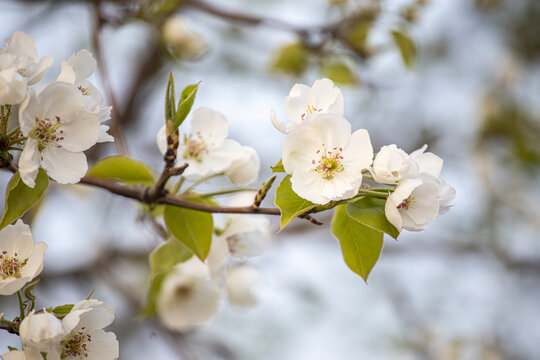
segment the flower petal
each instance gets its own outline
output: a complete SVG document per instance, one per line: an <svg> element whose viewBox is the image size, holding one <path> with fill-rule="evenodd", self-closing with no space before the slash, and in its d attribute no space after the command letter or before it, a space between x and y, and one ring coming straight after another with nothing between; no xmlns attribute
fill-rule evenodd
<svg viewBox="0 0 540 360"><path fill-rule="evenodd" d="M191 122L191 134L200 133L205 142L208 149L211 150L220 147L228 135L229 121L220 113L208 108L199 108L193 112Z"/></svg>
<svg viewBox="0 0 540 360"><path fill-rule="evenodd" d="M88 168L86 157L83 152L71 152L63 149L47 147L43 151L43 159L48 175L56 181L62 184L70 184L79 182L80 180L85 174Z"/></svg>
<svg viewBox="0 0 540 360"><path fill-rule="evenodd" d="M95 330L90 333L91 341L87 342L88 356L84 359L93 360L113 360L118 359L119 355L119 343L116 336L113 332L106 332L102 330Z"/></svg>
<svg viewBox="0 0 540 360"><path fill-rule="evenodd" d="M34 188L35 184L35 179L38 173L41 161L41 154L38 148L38 141L32 138L28 138L19 159L19 172L22 180L28 187Z"/></svg>

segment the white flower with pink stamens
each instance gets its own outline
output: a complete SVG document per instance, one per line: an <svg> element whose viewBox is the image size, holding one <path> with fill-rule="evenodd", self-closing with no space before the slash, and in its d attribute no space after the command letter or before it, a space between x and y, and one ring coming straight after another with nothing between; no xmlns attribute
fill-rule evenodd
<svg viewBox="0 0 540 360"><path fill-rule="evenodd" d="M42 271L43 267L44 252L48 247L43 241L35 244L30 230L29 226L24 224L22 220L18 220L15 225L8 225L0 231L0 295L11 295L20 290L24 285L32 280Z"/></svg>
<svg viewBox="0 0 540 360"><path fill-rule="evenodd" d="M5 40L5 48L0 48L0 104L20 104L25 98L27 92L28 86L37 83L42 77L44 73L53 63L53 56L44 57L40 61L35 46L33 37L21 31L16 31L12 37Z"/></svg>
<svg viewBox="0 0 540 360"><path fill-rule="evenodd" d="M22 104L19 111L19 118L20 126L24 136L28 137L19 161L19 169L21 178L25 184L31 187L35 187L35 180L42 160L49 176L58 182L64 184L78 182L85 174L88 168L86 158L83 152L91 147L100 139L100 127L99 120L96 115L87 110L84 103L83 94L73 86L64 82L57 82L48 86L38 95L29 89L29 95Z"/></svg>
<svg viewBox="0 0 540 360"><path fill-rule="evenodd" d="M343 115L344 111L344 101L340 90L330 79L324 78L315 81L311 87L301 84L295 84L286 98L284 104L285 111L291 123L286 124L278 120L274 110L271 111L271 120L275 128L281 132L287 134L289 133L304 120L314 114L324 113Z"/></svg>
<svg viewBox="0 0 540 360"><path fill-rule="evenodd" d="M287 135L283 143L282 161L286 172L292 175L291 180L292 188L299 196L316 204L325 204L331 201L347 199L356 195L362 183L362 171L372 165L373 151L368 132L364 129L358 130L351 134L351 124L341 116L333 114L320 114L306 120Z"/></svg>

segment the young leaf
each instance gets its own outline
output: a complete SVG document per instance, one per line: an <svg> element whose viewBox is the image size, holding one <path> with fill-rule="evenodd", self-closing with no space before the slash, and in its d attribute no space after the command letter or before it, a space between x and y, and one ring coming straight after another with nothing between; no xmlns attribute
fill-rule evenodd
<svg viewBox="0 0 540 360"><path fill-rule="evenodd" d="M165 223L172 235L186 246L203 261L207 256L210 249L213 227L213 222L212 215L209 213L172 206L165 205L164 217Z"/></svg>
<svg viewBox="0 0 540 360"><path fill-rule="evenodd" d="M339 241L343 257L347 265L351 270L359 275L367 282L368 276L379 257L383 246L383 233L360 223L351 217L346 212L346 205L341 205L336 207L332 223L332 231Z"/></svg>
<svg viewBox="0 0 540 360"><path fill-rule="evenodd" d="M189 259L193 254L188 248L175 238L171 238L166 242L157 247L149 256L149 261L151 269L150 279L152 279L159 273L168 271L176 265Z"/></svg>
<svg viewBox="0 0 540 360"><path fill-rule="evenodd" d="M284 165L283 167L282 159L280 159L278 163L275 165L270 167L273 173L285 172Z"/></svg>
<svg viewBox="0 0 540 360"><path fill-rule="evenodd" d="M276 54L272 66L277 71L294 75L301 75L306 69L308 65L308 60L309 52L307 47L302 43L293 43L284 46L279 49Z"/></svg>
<svg viewBox="0 0 540 360"><path fill-rule="evenodd" d="M183 122L189 113L193 105L198 88L200 82L196 84L189 85L182 91L181 96L179 101L175 119L175 129L179 127Z"/></svg>
<svg viewBox="0 0 540 360"><path fill-rule="evenodd" d="M171 71L169 78L167 86L165 104L165 113L167 129L167 135L171 135L177 127L177 125L174 129L170 129L170 124L175 121L176 117L176 110L175 106L176 102L175 100L174 77Z"/></svg>
<svg viewBox="0 0 540 360"><path fill-rule="evenodd" d="M101 160L90 169L87 173L88 176L115 180L130 185L136 185L151 186L155 181L154 175L148 165L125 156L117 155L119 156L111 156Z"/></svg>
<svg viewBox="0 0 540 360"><path fill-rule="evenodd" d="M36 177L34 189L29 187L21 180L18 170L12 177L7 186L6 190L4 212L0 221L0 230L20 217L30 209L37 203L48 186L49 179L44 169L40 168Z"/></svg>
<svg viewBox="0 0 540 360"><path fill-rule="evenodd" d="M301 214L315 207L316 205L300 197L293 191L290 179L290 175L288 175L280 183L276 190L275 204L281 209L280 226L280 230L284 228L288 223Z"/></svg>
<svg viewBox="0 0 540 360"><path fill-rule="evenodd" d="M341 61L333 61L325 63L322 67L321 70L322 75L330 79L334 82L338 84L349 85L356 83L356 79L355 75L350 67L345 63Z"/></svg>
<svg viewBox="0 0 540 360"><path fill-rule="evenodd" d="M385 204L386 200L377 198L364 197L354 202L346 204L346 213L355 220L364 225L379 231L381 231L389 235L396 240L400 233L387 219L385 213Z"/></svg>
<svg viewBox="0 0 540 360"><path fill-rule="evenodd" d="M406 32L402 30L403 31L392 30L391 33L394 40L400 51L403 60L405 64L408 68L413 68L416 60L417 55L417 51L415 43L413 41Z"/></svg>
<svg viewBox="0 0 540 360"><path fill-rule="evenodd" d="M154 276L154 277L151 281L148 291L147 299L147 303L144 309L138 314L145 317L149 317L154 315L156 311L156 306L157 300L162 283L164 279L168 272L163 272Z"/></svg>

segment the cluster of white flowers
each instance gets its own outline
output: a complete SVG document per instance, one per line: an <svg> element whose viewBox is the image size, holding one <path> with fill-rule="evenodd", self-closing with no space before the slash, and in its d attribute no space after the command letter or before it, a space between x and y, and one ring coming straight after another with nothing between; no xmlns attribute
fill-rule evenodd
<svg viewBox="0 0 540 360"><path fill-rule="evenodd" d="M159 292L156 309L159 318L164 325L173 331L184 331L204 324L211 320L218 311L222 293L225 293L228 300L233 306L246 307L253 306L256 302L254 287L260 282L261 274L258 269L244 262L249 258L260 255L270 244L269 220L265 217L253 215L227 215L225 219L225 228L220 230L218 235L213 236L211 251L204 263L195 257L177 265L164 279ZM244 206L251 203L254 194L246 193L232 198L230 205Z"/></svg>
<svg viewBox="0 0 540 360"><path fill-rule="evenodd" d="M38 95L29 85L37 83L52 64L53 58L48 56L39 61L33 37L17 30L13 37L5 40L6 47L0 49L0 105L17 106L20 129L26 140L19 162L20 175L24 183L31 187L35 187L35 179L42 163L49 176L61 184L76 183L83 177L87 170L86 158L83 152L98 142L113 141L112 137L107 133L108 127L102 123L110 118L111 107L103 106L103 98L97 88L86 79L95 71L96 62L89 51L83 50L61 63L62 69L55 83L47 85Z"/></svg>
<svg viewBox="0 0 540 360"><path fill-rule="evenodd" d="M24 360L40 360L44 358L41 354L46 354L46 358L51 360L70 359L108 360L119 359L119 345L115 334L101 329L111 324L114 318L114 312L111 307L98 300L83 300L73 306L70 312L61 320L54 315L44 310L37 312L31 311L20 324L19 332L23 346L23 350L13 350L1 356L3 360L19 359Z"/></svg>
<svg viewBox="0 0 540 360"><path fill-rule="evenodd" d="M113 309L102 302L95 300L83 300L73 306L71 310L60 320L53 314L45 310L37 312L33 310L24 317L19 327L19 333L23 347L23 350L13 350L1 356L2 360L39 360L43 359L42 353L47 353L47 359L81 359L112 360L118 358L119 348L115 333L105 332L101 329L107 326L115 319ZM44 253L47 248L46 244L42 242L34 243L29 226L18 220L15 225L9 225L0 231L0 295L11 295L18 291L40 274L43 268Z"/></svg>
<svg viewBox="0 0 540 360"><path fill-rule="evenodd" d="M316 80L311 88L304 85L296 84L285 99L285 111L290 120L288 124L278 121L275 111L271 111L271 121L278 130L286 134L283 144L282 160L285 171L291 175L292 188L299 196L316 204L326 204L332 201L344 200L356 197L362 184L363 174L369 170L376 182L396 186L387 201L385 211L387 219L398 229L421 230L426 228L426 223L449 209L455 196L455 190L439 178L443 161L434 154L425 152L427 145L409 155L394 145L384 146L373 160L373 150L367 130L357 130L351 134L351 125L343 116L344 104L341 92L329 79Z"/></svg>
<svg viewBox="0 0 540 360"><path fill-rule="evenodd" d="M246 185L255 181L258 176L260 165L259 157L253 148L241 145L237 141L227 138L229 122L221 113L207 108L199 108L193 112L189 132L183 136L183 140L178 148L177 165L180 166L185 163L189 165L182 175L190 181L196 181L213 175L222 174L235 184ZM164 125L157 134L156 142L161 152L165 154L167 148L166 129Z"/></svg>

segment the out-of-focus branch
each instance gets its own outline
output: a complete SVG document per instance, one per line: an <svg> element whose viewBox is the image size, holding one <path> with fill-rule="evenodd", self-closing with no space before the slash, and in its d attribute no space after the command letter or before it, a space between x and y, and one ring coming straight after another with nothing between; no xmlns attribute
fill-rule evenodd
<svg viewBox="0 0 540 360"><path fill-rule="evenodd" d="M95 53L101 82L103 84L107 101L112 107L111 116L112 114L111 127L111 132L115 139L115 145L118 153L123 154L128 154L127 145L122 125L121 115L118 110L119 109L109 78L107 66L104 57L101 41L101 33L103 28L104 22L99 1L93 3L93 18L92 41L93 48Z"/></svg>

